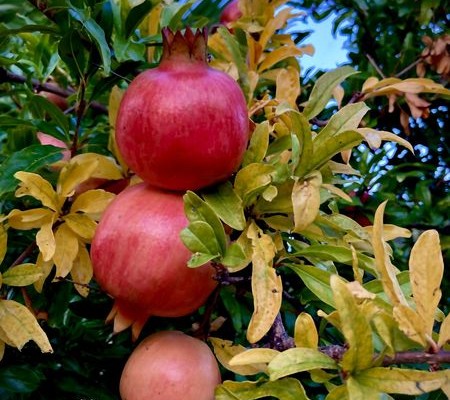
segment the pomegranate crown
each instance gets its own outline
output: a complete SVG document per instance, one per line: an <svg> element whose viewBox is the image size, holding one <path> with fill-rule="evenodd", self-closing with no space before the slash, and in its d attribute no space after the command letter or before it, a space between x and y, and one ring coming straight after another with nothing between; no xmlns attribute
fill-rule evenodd
<svg viewBox="0 0 450 400"><path fill-rule="evenodd" d="M182 55L193 60L206 62L207 52L207 32L206 28L198 29L194 33L191 28L187 27L184 32L178 31L173 32L170 28L166 27L162 28L163 48L163 52L162 59L165 60L177 55Z"/></svg>

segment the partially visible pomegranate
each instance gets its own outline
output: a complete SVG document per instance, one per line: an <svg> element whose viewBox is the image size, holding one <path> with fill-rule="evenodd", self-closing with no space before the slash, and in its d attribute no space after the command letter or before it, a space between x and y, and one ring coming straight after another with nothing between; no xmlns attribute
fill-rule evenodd
<svg viewBox="0 0 450 400"><path fill-rule="evenodd" d="M242 13L240 9L239 10L238 0L232 0L225 6L220 15L220 20L219 18L220 23L230 28L230 24L238 20L242 15Z"/></svg>
<svg viewBox="0 0 450 400"><path fill-rule="evenodd" d="M221 383L220 371L215 357L207 345L203 342L178 331L162 331L145 338L132 353L123 370L120 382L120 393L122 400L213 400L215 387Z"/></svg>
<svg viewBox="0 0 450 400"><path fill-rule="evenodd" d="M191 254L179 237L180 232L188 223L181 194L161 191L146 184L141 183L125 189L112 201L102 216L91 245L91 256L95 277L101 287L115 299L114 307L109 319L114 319L114 331L118 332L132 325L133 339L137 338L143 325L150 316L177 317L189 314L201 306L216 286L213 266L207 265L193 269L186 266Z"/></svg>
<svg viewBox="0 0 450 400"><path fill-rule="evenodd" d="M50 92L43 91L38 94L44 97L59 108L60 110L65 111L68 107L68 102L66 98L60 95Z"/></svg>
<svg viewBox="0 0 450 400"><path fill-rule="evenodd" d="M68 148L67 144L64 142L50 135L43 132L37 132L37 138L41 145L51 145L62 149L61 153L62 155L62 160L60 161L66 161L70 160L71 156L71 152Z"/></svg>
<svg viewBox="0 0 450 400"><path fill-rule="evenodd" d="M162 32L163 36L163 55L159 67L142 72L132 81L123 98L118 113L116 128L117 145L127 164L146 182L165 189L174 190L198 189L227 179L239 166L248 141L248 118L245 98L238 84L226 73L210 68L206 61L206 30L194 32L187 28L184 35L180 32L173 33L165 27Z"/></svg>

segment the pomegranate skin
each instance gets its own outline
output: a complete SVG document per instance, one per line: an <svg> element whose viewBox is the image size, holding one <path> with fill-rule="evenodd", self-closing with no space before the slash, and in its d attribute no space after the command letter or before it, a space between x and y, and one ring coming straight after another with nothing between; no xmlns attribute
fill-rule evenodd
<svg viewBox="0 0 450 400"><path fill-rule="evenodd" d="M140 183L125 189L113 200L105 211L96 230L91 246L91 257L95 278L101 287L116 300L111 316L114 320L114 329L117 333L133 324L133 339L137 338L144 323L150 316L177 317L189 314L200 307L217 285L214 279L214 268L209 264L193 269L186 267L191 253L184 245L179 236L181 230L187 226L188 222L184 212L182 194L161 191L144 183Z"/></svg>
<svg viewBox="0 0 450 400"><path fill-rule="evenodd" d="M214 388L221 383L220 373L217 362L212 352L204 342L186 335L178 331L162 331L145 338L132 353L123 370L120 382L120 394L122 400L174 400L178 399L189 400L214 400Z"/></svg>
<svg viewBox="0 0 450 400"><path fill-rule="evenodd" d="M239 0L232 0L225 6L220 15L220 20L219 18L220 23L228 27L232 23L238 20L242 15L242 13L239 8L238 1Z"/></svg>
<svg viewBox="0 0 450 400"><path fill-rule="evenodd" d="M248 119L246 103L241 89L233 79L223 72L210 68L205 61L206 53L199 51L206 43L198 43L207 40L198 34L186 34L186 38L177 33L172 39L164 39L165 52L159 66L141 73L130 84L121 102L116 125L116 138L118 147L124 159L133 171L146 182L158 187L171 190L193 190L205 187L227 179L239 167L248 142Z"/></svg>

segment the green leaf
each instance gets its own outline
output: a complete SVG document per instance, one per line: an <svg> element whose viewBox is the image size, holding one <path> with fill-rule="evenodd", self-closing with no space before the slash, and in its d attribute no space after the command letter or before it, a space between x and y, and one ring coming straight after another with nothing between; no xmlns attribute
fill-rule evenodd
<svg viewBox="0 0 450 400"><path fill-rule="evenodd" d="M312 292L322 301L327 304L334 307L334 300L331 289L330 285L330 281L331 273L313 266L305 265L293 265L285 264L297 274L308 288Z"/></svg>
<svg viewBox="0 0 450 400"><path fill-rule="evenodd" d="M62 158L61 149L50 145L32 145L10 155L0 166L0 197L5 194L15 190L18 182L14 175L17 171L23 171L34 172L59 160Z"/></svg>
<svg viewBox="0 0 450 400"><path fill-rule="evenodd" d="M281 400L308 400L304 388L298 380L293 378L286 378L273 382L261 382L263 381L253 382L248 381L240 382L226 381L216 388L215 397L216 400L245 400L264 399L270 397L274 397Z"/></svg>
<svg viewBox="0 0 450 400"><path fill-rule="evenodd" d="M221 250L213 230L210 225L203 221L194 221L181 231L180 236L184 244L194 253L202 253L217 256L221 255Z"/></svg>
<svg viewBox="0 0 450 400"><path fill-rule="evenodd" d="M75 7L69 1L69 13L75 20L79 21L93 39L98 49L102 59L103 65L103 70L106 75L110 74L111 66L111 52L108 46L103 29L89 16L87 11Z"/></svg>
<svg viewBox="0 0 450 400"><path fill-rule="evenodd" d="M308 120L312 119L322 111L330 99L334 88L348 77L358 72L349 66L345 66L328 72L321 76L317 81L312 90L308 101L303 111L303 113Z"/></svg>
<svg viewBox="0 0 450 400"><path fill-rule="evenodd" d="M249 256L245 251L241 244L237 242L233 242L227 249L224 256L221 261L223 265L231 268L232 269L239 268L247 265L250 261Z"/></svg>
<svg viewBox="0 0 450 400"><path fill-rule="evenodd" d="M246 221L244 213L242 199L237 194L230 183L228 182L215 187L214 190L205 192L202 194L205 201L222 220L226 224L234 229L241 231L246 227Z"/></svg>
<svg viewBox="0 0 450 400"><path fill-rule="evenodd" d="M67 136L69 135L69 120L67 116L54 104L42 96L36 95L31 97L29 102L29 106L34 115L38 118L46 119L46 114L53 120L56 125L62 129Z"/></svg>
<svg viewBox="0 0 450 400"><path fill-rule="evenodd" d="M315 369L337 369L337 364L333 359L316 349L308 348L291 348L277 355L268 365L268 369L271 380L276 380L285 376L305 371L309 371Z"/></svg>
<svg viewBox="0 0 450 400"><path fill-rule="evenodd" d="M227 245L227 241L224 228L219 218L211 207L196 194L188 190L184 196L183 195L185 213L190 223L198 221L204 222L210 226L219 246L219 254L224 255Z"/></svg>
<svg viewBox="0 0 450 400"><path fill-rule="evenodd" d="M184 3L175 2L167 4L163 9L161 14L160 25L162 27L169 27L173 30L182 29L182 19L184 15L192 6L194 2L193 0L189 0Z"/></svg>
<svg viewBox="0 0 450 400"><path fill-rule="evenodd" d="M45 381L45 377L39 368L31 368L27 365L4 365L0 370L0 388L13 393L20 394L31 393L38 389L42 382Z"/></svg>
<svg viewBox="0 0 450 400"><path fill-rule="evenodd" d="M344 369L350 372L362 370L370 367L373 362L373 350L372 331L364 309L358 305L355 298L345 282L337 275L332 275L330 282L333 294L336 309L339 314L342 332L349 347L345 353L341 364Z"/></svg>
<svg viewBox="0 0 450 400"><path fill-rule="evenodd" d="M311 169L310 165L313 158L314 150L312 139L312 134L310 124L303 114L296 112L290 112L289 114L292 124L292 130L298 139L299 149L299 158L298 163L294 163L294 175L298 177L304 177ZM294 144L293 146L293 154L294 152Z"/></svg>
<svg viewBox="0 0 450 400"><path fill-rule="evenodd" d="M130 10L125 21L125 37L128 38L148 14L152 9L154 5L152 1L148 0L144 0L144 1Z"/></svg>
<svg viewBox="0 0 450 400"><path fill-rule="evenodd" d="M46 25L32 24L28 24L19 28L11 29L6 29L0 28L0 38L10 35L16 35L21 33L32 32L36 32L52 34L59 34L59 29L54 25Z"/></svg>
<svg viewBox="0 0 450 400"><path fill-rule="evenodd" d="M24 264L21 264L10 268L3 273L3 284L11 286L19 286L19 287L31 285L35 282L41 277L42 273L40 269L34 264L28 263Z"/></svg>
<svg viewBox="0 0 450 400"><path fill-rule="evenodd" d="M354 399L375 400L380 400L381 393L376 389L362 385L357 380L350 376L346 383L348 394L349 399Z"/></svg>

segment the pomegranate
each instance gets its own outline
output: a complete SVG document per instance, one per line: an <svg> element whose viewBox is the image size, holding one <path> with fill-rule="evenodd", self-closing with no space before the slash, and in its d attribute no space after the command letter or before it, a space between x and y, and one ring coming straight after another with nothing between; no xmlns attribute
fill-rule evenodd
<svg viewBox="0 0 450 400"><path fill-rule="evenodd" d="M162 331L145 338L133 352L125 365L120 382L120 393L122 400L173 400L177 399L190 400L214 400L214 388L221 383L220 371L216 359L207 345L203 342L178 331Z"/></svg>
<svg viewBox="0 0 450 400"><path fill-rule="evenodd" d="M242 91L235 81L225 73L209 67L206 61L206 30L192 32L188 27L184 35L180 32L172 33L169 29L163 28L163 55L159 66L141 73L132 81L123 98L118 113L116 131L117 144L124 159L133 171L145 181L153 185L170 190L198 189L226 179L239 167L248 141L248 120L246 103Z"/></svg>
<svg viewBox="0 0 450 400"><path fill-rule="evenodd" d="M186 266L191 254L180 239L179 233L188 223L181 194L161 191L144 183L140 183L126 188L113 200L105 211L96 230L91 246L91 256L95 277L100 286L116 300L108 320L114 319L114 331L119 332L131 326L134 340L138 337L143 325L150 316L175 317L186 315L194 311L203 304L216 286L213 267L209 264L193 269Z"/></svg>
<svg viewBox="0 0 450 400"><path fill-rule="evenodd" d="M238 1L239 0L232 0L225 6L220 15L220 23L230 28L230 24L238 20L242 15L242 13L239 8Z"/></svg>
<svg viewBox="0 0 450 400"><path fill-rule="evenodd" d="M62 149L61 153L62 155L62 161L66 161L70 160L71 156L71 153L66 143L50 135L43 132L37 132L37 138L41 145L51 145Z"/></svg>

